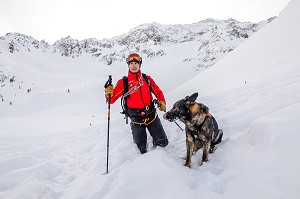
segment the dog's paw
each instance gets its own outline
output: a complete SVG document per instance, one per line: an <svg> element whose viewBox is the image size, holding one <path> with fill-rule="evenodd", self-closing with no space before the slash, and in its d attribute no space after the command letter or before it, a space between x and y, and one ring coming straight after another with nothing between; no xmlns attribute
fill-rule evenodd
<svg viewBox="0 0 300 199"><path fill-rule="evenodd" d="M184 164L184 166L189 167L191 170L191 165L189 164Z"/></svg>
<svg viewBox="0 0 300 199"><path fill-rule="evenodd" d="M191 162L187 161L186 161L184 165L185 166L191 168Z"/></svg>

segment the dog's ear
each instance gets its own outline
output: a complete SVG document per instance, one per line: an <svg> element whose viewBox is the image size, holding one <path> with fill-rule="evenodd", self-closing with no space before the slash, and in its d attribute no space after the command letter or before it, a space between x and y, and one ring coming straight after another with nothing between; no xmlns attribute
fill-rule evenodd
<svg viewBox="0 0 300 199"><path fill-rule="evenodd" d="M195 93L190 96L186 96L185 99L185 106L188 108L193 102L194 104L197 97L198 97L198 93Z"/></svg>
<svg viewBox="0 0 300 199"><path fill-rule="evenodd" d="M195 102L198 96L198 93L197 92L195 93L190 96L189 97L189 101L191 102Z"/></svg>

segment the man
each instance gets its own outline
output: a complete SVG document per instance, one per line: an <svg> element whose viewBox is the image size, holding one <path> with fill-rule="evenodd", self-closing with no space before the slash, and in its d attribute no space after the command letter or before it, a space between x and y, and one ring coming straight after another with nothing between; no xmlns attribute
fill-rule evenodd
<svg viewBox="0 0 300 199"><path fill-rule="evenodd" d="M142 62L142 58L138 54L134 53L130 54L126 60L129 69L127 78L128 85L124 85L124 78L119 80L118 81L115 88L111 84L105 88L106 100L110 94L111 98L111 104L113 104L116 100L122 96L126 97L125 103L125 107L127 107L126 111L131 120L131 128L134 141L142 154L147 152L147 138L146 127L153 139L153 146L156 147L157 146L164 147L168 145L168 140L165 132L163 128L160 120L156 112L156 109L154 105L152 94L157 98L159 110L166 112L166 103L163 92L161 90L154 81L149 75L142 74L140 69ZM126 93L124 92L126 89Z"/></svg>

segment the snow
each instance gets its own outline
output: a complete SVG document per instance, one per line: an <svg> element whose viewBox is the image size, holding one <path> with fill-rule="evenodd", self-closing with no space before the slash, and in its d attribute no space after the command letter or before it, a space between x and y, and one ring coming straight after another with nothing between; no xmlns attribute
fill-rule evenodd
<svg viewBox="0 0 300 199"><path fill-rule="evenodd" d="M74 199L155 198L176 198L269 199L295 199L300 197L300 161L298 157L300 134L300 70L299 66L300 38L300 0L292 0L277 18L256 33L212 67L204 71L185 83L181 81L181 76L192 72L182 72L182 65L174 63L173 68L164 68L158 57L151 64L162 68L147 68L147 59L144 60L142 70L153 77L162 88L164 83L170 89L174 83L179 86L165 92L169 110L174 102L195 92L200 93L197 101L206 104L224 132L223 142L219 144L215 153L209 156L209 162L199 166L201 151L193 156L191 169L183 166L185 153L185 134L173 123L162 121L170 142L166 148L153 148L149 137L149 152L141 156L132 140L130 129L121 115L119 101L111 106L109 166L109 173L105 174L106 169L107 129L107 105L104 99L103 86L109 74L113 74L113 83L127 72L127 67L114 65L107 67L87 57L69 59L53 54L42 54L37 51L16 55L5 51L4 46L0 46L0 70L11 76L16 76L16 81L0 88L5 100L0 105L0 198L70 198ZM159 76L161 71L173 74L167 81ZM182 45L182 51L190 50L188 46ZM179 54L177 48L173 55ZM31 92L27 92L27 88L32 88Z"/></svg>

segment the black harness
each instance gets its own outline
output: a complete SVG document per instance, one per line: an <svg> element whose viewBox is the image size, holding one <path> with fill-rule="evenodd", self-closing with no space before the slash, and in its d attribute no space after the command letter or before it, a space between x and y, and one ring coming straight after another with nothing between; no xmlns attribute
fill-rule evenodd
<svg viewBox="0 0 300 199"><path fill-rule="evenodd" d="M204 144L202 140L199 139L198 134L201 130L206 122L210 122L207 124L210 131L208 132L212 132L208 135L210 140L213 140L216 135L214 132L218 131L218 126L216 122L214 122L215 120L213 116L209 115L207 115L202 123L198 126L196 126L196 130L191 132L194 142L199 146L197 147L202 148ZM206 121L209 120L211 121Z"/></svg>

